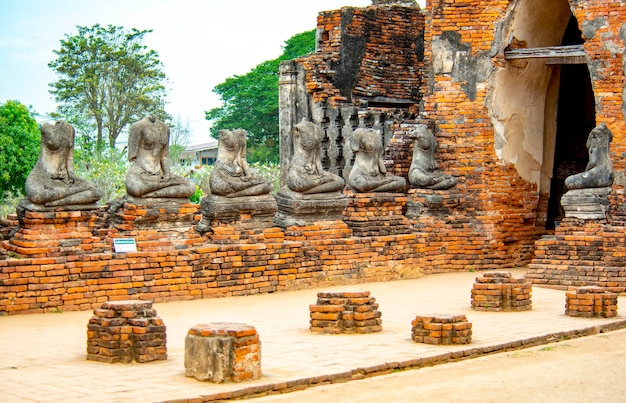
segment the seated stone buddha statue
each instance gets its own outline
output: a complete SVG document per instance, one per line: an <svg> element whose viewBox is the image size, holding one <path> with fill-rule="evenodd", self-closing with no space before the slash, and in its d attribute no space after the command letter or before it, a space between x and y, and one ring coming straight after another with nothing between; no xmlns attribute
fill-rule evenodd
<svg viewBox="0 0 626 403"><path fill-rule="evenodd" d="M388 173L384 164L381 158L383 147L380 133L376 129L363 128L359 128L352 133L351 142L351 148L355 155L355 160L348 178L348 184L354 191L362 193L371 192L395 192L402 191L406 185L406 180L401 177Z"/></svg>
<svg viewBox="0 0 626 403"><path fill-rule="evenodd" d="M126 180L126 188L128 195L137 198L187 198L195 192L196 184L170 172L170 162L168 158L170 129L166 124L151 116L143 119L133 124L130 129L128 147L128 159L132 163L127 173Z"/></svg>
<svg viewBox="0 0 626 403"><path fill-rule="evenodd" d="M75 131L72 125L63 121L58 121L53 125L44 122L41 126L41 145L40 154L37 162L27 178L25 185L25 190L28 200L32 205L45 208L65 206L77 206L95 204L103 195L102 190L92 183L77 177L74 171L74 147Z"/></svg>

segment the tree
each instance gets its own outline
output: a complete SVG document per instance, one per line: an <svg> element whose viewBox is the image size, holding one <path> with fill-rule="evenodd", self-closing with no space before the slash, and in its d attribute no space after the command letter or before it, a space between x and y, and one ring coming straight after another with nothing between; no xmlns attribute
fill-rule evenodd
<svg viewBox="0 0 626 403"><path fill-rule="evenodd" d="M190 125L188 120L183 121L179 114L176 119L170 123L170 141L168 154L172 164L180 164L181 158L184 151L190 141L191 131Z"/></svg>
<svg viewBox="0 0 626 403"><path fill-rule="evenodd" d="M138 30L134 28L128 31L121 27L109 25L105 28L97 24L91 27L78 26L78 35L65 35L59 50L53 50L58 58L48 64L60 78L51 85L50 92L59 104L58 114L73 124L87 120L94 125L96 133L96 143L99 148L103 147L105 131L108 138L109 146L114 147L117 138L127 125L153 113L163 120L169 116L163 111L167 79L156 51L147 49L142 43L144 36L152 30Z"/></svg>
<svg viewBox="0 0 626 403"><path fill-rule="evenodd" d="M235 75L214 87L213 91L221 97L222 106L206 111L206 119L212 121L211 134L214 138L218 137L219 130L241 128L248 132L248 146L249 158L251 162L258 161L279 162L278 121L278 70L281 61L293 59L315 51L315 30L310 30L293 36L285 42L282 55L276 59L263 62L244 75L240 76Z"/></svg>
<svg viewBox="0 0 626 403"><path fill-rule="evenodd" d="M28 108L18 101L8 101L0 107L0 203L11 194L23 193L26 179L36 162L38 157L40 140L39 127Z"/></svg>

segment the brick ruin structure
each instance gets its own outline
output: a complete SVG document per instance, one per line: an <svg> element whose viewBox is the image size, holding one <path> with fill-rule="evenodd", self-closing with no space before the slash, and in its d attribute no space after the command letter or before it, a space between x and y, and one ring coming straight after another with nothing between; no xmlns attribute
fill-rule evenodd
<svg viewBox="0 0 626 403"><path fill-rule="evenodd" d="M393 218L397 231L373 231L382 221L371 227L361 223L360 201L351 202L352 228L341 221L326 225L251 228L230 223L200 234L193 229L203 218L197 205L183 205L167 211L126 203L114 211L105 206L89 212L91 217L52 212L24 214L19 228L3 229L0 259L0 314L98 308L105 301L136 299L163 301L260 293L333 284L396 279L446 271L503 269L529 264L527 278L535 284L568 287L599 285L616 292L626 290L624 197L626 132L623 107L626 11L614 1L536 0L428 0L423 10L412 1L374 1L372 6L320 12L317 23L318 40L316 53L281 64L279 75L281 166L286 166L291 157L290 128L303 117L320 124L324 131L322 163L328 171L346 177L355 158L348 144L351 133L361 126L380 130L385 150L383 158L389 172L406 178L411 163L412 140L408 134L419 124L428 124L438 141L436 159L442 169L459 180L452 190L406 190L406 221ZM615 175L606 219L565 218L560 205L564 177L583 171L587 161L585 141L592 127L604 122L612 132L611 154ZM112 239L127 236L137 239L138 252L114 253Z"/></svg>

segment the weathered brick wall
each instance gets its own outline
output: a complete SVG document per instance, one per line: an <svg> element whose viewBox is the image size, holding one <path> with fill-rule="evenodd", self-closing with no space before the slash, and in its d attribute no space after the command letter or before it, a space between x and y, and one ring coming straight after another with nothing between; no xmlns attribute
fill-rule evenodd
<svg viewBox="0 0 626 403"><path fill-rule="evenodd" d="M448 72L437 73L433 65L434 56L432 46L425 46L426 69L432 73L422 115L434 122L436 136L441 152L437 155L442 168L459 178L458 188L463 194L463 203L473 211L473 217L481 223L475 229L491 239L493 250L501 250L508 254L521 253L531 245L537 233L535 225L539 194L536 186L520 178L514 166L501 163L496 156L494 144L494 130L485 103L488 87L485 77L469 77L463 80ZM478 58L487 56L495 40L495 24L503 18L509 1L484 1L480 2L443 0L427 3L428 14L425 26L425 42L430 45L441 37L456 35L470 57ZM474 238L471 233L466 233L470 239Z"/></svg>
<svg viewBox="0 0 626 403"><path fill-rule="evenodd" d="M481 1L436 0L427 2L427 18L425 26L425 51L426 69L431 73L422 115L434 121L437 140L447 153L440 155L443 167L460 179L459 187L467 204L474 210L474 218L480 221L480 229L492 238L494 250L508 248L508 253L522 252L532 246L532 242L540 232L534 224L545 222L547 203L544 196L540 197L537 185L522 178L514 165L503 162L496 153L495 135L487 100L491 84L490 77L494 70L507 67L502 52L507 44L498 44L498 33L514 2L501 0ZM616 176L612 200L614 211L623 202L624 164L621 157L626 146L622 102L624 74L623 60L624 42L619 33L626 19L626 11L613 0L588 2L569 2L583 34L590 73L596 101L596 121L606 123L613 132L614 137L611 149ZM594 256L593 245L581 251L581 243L595 236L598 225L587 223L563 227L563 222L561 229L557 229L557 240L541 240L537 245L539 256L532 262L538 273L536 283L553 284L586 284L596 281L616 285L611 276L622 275L621 270L609 275L602 272L608 261L615 262L615 253L607 243L602 263L582 264L585 255ZM442 39L459 44L458 56L485 60L492 64L489 74L473 75L434 63L446 63L437 59L435 44Z"/></svg>
<svg viewBox="0 0 626 403"><path fill-rule="evenodd" d="M292 126L305 118L321 125L325 134L323 148L322 163L328 171L347 177L354 158L349 142L351 133L358 127L373 128L380 131L385 148L385 161L392 172L406 177L408 169L404 156L407 144L394 134L395 129L405 120L415 118L423 93L423 37L424 15L418 6L410 7L395 4L359 8L345 7L340 10L322 12L318 17L318 51L311 55L288 62L284 62L281 68L279 99L280 108L281 166L286 167L291 157L290 132Z"/></svg>
<svg viewBox="0 0 626 403"><path fill-rule="evenodd" d="M591 222L573 218L565 218L555 230L555 234L537 241L535 255L530 264L526 278L535 284L559 288L571 289L582 286L597 285L615 292L626 292L626 212L618 211L613 214L610 221L605 222L597 221Z"/></svg>
<svg viewBox="0 0 626 403"><path fill-rule="evenodd" d="M626 22L626 11L620 1L600 0L590 2L570 1L573 12L578 21L585 40L584 48L588 58L588 65L594 89L596 121L606 123L614 135L610 148L615 174L615 181L611 198L611 211L607 221L586 221L570 218L564 219L556 229L553 237L547 237L537 242L535 254L527 277L537 284L566 288L590 285L598 285L617 292L626 292L626 269L624 228L626 223L623 207L624 201L625 165L623 157L626 150L626 130L623 110L624 72L624 47L623 27Z"/></svg>
<svg viewBox="0 0 626 403"><path fill-rule="evenodd" d="M193 211L187 211L189 220L183 226L152 228L149 220L141 223L136 220L152 213L141 211L119 217L115 227L94 230L92 243L108 249L113 236L134 236L151 249L125 254L88 252L32 258L13 258L18 249L10 250L6 260L0 260L0 313L92 309L109 300L150 299L157 301L251 294L351 282L389 280L436 272L456 270L506 268L528 262L541 232L535 223L544 221L546 204L536 184L523 179L515 165L502 162L495 150L495 131L487 104L491 71L504 65L503 45L496 46L497 32L514 1L506 0L430 0L424 13L414 7L388 5L323 13L319 18L320 52L282 68L280 92L290 92L292 104L281 105L281 164L283 143L293 123L305 117L323 125L325 132L324 164L333 172L346 174L350 166L349 135L357 126L379 127L384 138L386 163L392 173L406 176L411 156L411 141L406 136L416 122L431 122L439 145L437 157L441 169L460 179L445 208L411 218L412 233L362 237L349 236L341 227L330 231L315 227L266 228L254 233L256 243L228 243L239 236L232 228L218 228L219 244L193 233ZM613 214L607 223L564 221L552 237L538 240L531 270L535 284L564 285L598 284L623 292L626 288L623 220ZM624 86L624 41L620 35L626 12L616 1L602 0L587 2L569 2L583 32L596 103L596 121L607 123L614 135L611 151L617 178L611 200L614 212L623 202L626 143L622 101ZM457 55L466 62L460 74L451 74L456 59L435 63L433 47L453 43L463 51ZM345 59L351 49L357 52L357 68ZM424 37L423 60L419 45Z"/></svg>
<svg viewBox="0 0 626 403"><path fill-rule="evenodd" d="M611 157L616 174L616 182L613 187L614 207L624 203L624 191L626 164L623 157L626 150L626 123L624 115L624 67L625 41L623 28L626 23L626 10L622 1L610 0L597 0L585 2L569 0L573 11L578 20L585 39L584 47L589 59L588 66L591 73L596 105L596 120L607 124L613 134L613 140L611 144Z"/></svg>
<svg viewBox="0 0 626 403"><path fill-rule="evenodd" d="M72 254L65 256L8 258L0 261L0 315L24 312L46 312L59 310L85 310L97 308L104 302L133 299L152 300L157 302L214 297L236 296L339 284L419 277L423 272L418 261L423 245L420 234L409 234L356 238L344 230L326 229L317 224L304 227L287 227L284 231L273 227L264 229L259 243L235 243L213 244L205 239L202 245L176 245L165 234L161 242L170 243L155 251L148 242L144 251L138 243L139 252L121 253ZM154 236L152 229L134 230L133 233L139 238L149 239Z"/></svg>
<svg viewBox="0 0 626 403"><path fill-rule="evenodd" d="M421 100L422 81L423 33L424 16L418 7L407 7L399 5L382 5L360 8L346 7L338 11L329 11L321 12L318 17L318 30L319 34L318 51L316 55L297 60L306 66L308 88L314 94L321 90L325 97L337 96L336 101L350 100L354 98L373 98L378 97L402 99L409 103Z"/></svg>

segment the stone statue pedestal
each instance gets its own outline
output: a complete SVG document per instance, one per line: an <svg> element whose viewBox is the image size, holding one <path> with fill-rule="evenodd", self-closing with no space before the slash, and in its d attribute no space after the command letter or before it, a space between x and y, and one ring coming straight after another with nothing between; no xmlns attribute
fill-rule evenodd
<svg viewBox="0 0 626 403"><path fill-rule="evenodd" d="M277 209L277 202L273 195L266 195L232 198L214 195L204 197L201 202L202 219L196 227L196 231L202 234L206 234L213 243L248 243L261 242L268 231L271 232L272 218ZM280 233L279 228L274 231Z"/></svg>
<svg viewBox="0 0 626 403"><path fill-rule="evenodd" d="M407 218L403 215L403 211L407 202L407 198L406 194L396 193L377 192L371 193L356 193L348 190L344 193L348 196L349 206L344 213L344 220L352 231L354 236L378 236L385 235L404 234L412 232L412 228Z"/></svg>
<svg viewBox="0 0 626 403"><path fill-rule="evenodd" d="M203 241L201 235L195 232L194 226L201 219L198 213L199 205L191 203L185 198L176 199L152 198L133 198L129 197L118 201L116 205L112 206L109 211L113 225L109 232L111 243L113 238L134 238L137 246L137 251L159 251L169 248L181 249L201 245Z"/></svg>
<svg viewBox="0 0 626 403"><path fill-rule="evenodd" d="M601 220L606 219L610 206L608 195L611 193L612 187L597 188L575 189L570 190L561 197L561 204L564 210L566 218L570 217L587 220Z"/></svg>
<svg viewBox="0 0 626 403"><path fill-rule="evenodd" d="M276 196L278 210L273 220L276 225L282 228L286 228L292 226L305 226L319 222L326 221L341 221L343 217L343 213L348 205L348 200L345 195L340 192L334 192L315 194L309 195L295 192L284 186Z"/></svg>
<svg viewBox="0 0 626 403"><path fill-rule="evenodd" d="M406 218L415 219L423 215L440 216L449 215L453 210L459 206L461 197L460 193L457 189L441 190L419 189L410 189L408 192L408 200L406 204Z"/></svg>
<svg viewBox="0 0 626 403"><path fill-rule="evenodd" d="M104 231L105 215L104 209L95 205L81 205L79 210L68 207L47 208L33 204L26 200L21 200L16 211L20 225L18 230L9 240L4 242L6 250L24 257L53 257L107 252L111 251L111 246L104 241L105 236L100 232Z"/></svg>

